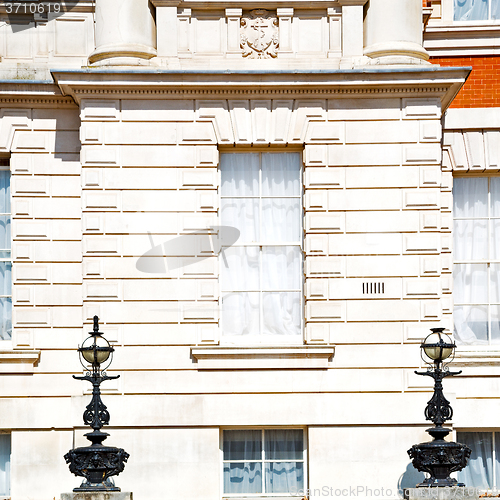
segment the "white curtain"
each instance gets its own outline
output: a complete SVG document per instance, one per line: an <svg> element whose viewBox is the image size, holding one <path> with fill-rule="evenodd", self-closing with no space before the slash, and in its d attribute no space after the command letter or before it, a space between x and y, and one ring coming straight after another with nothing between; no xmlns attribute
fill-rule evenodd
<svg viewBox="0 0 500 500"><path fill-rule="evenodd" d="M0 496L10 496L10 466L11 444L11 434L0 434Z"/></svg>
<svg viewBox="0 0 500 500"><path fill-rule="evenodd" d="M463 21L486 20L488 19L488 0L454 0L454 21ZM495 13L497 9L495 4ZM493 8L492 13L493 15Z"/></svg>
<svg viewBox="0 0 500 500"><path fill-rule="evenodd" d="M500 266L493 264L488 265L488 261L500 258L500 220L493 219L500 216L500 178L455 178L453 192L454 206L454 261L481 261L485 263L458 263L454 265L454 313L455 335L457 343L462 344L477 345L491 343L500 343L500 311L494 302L500 302ZM491 324L488 318L490 314Z"/></svg>
<svg viewBox="0 0 500 500"><path fill-rule="evenodd" d="M464 483L467 487L471 487L483 489L491 489L493 485L492 479L493 471L493 457L492 432L457 432L457 442L467 445L472 451L468 464L462 471L458 472L457 477L458 481Z"/></svg>
<svg viewBox="0 0 500 500"><path fill-rule="evenodd" d="M11 210L10 201L10 171L0 170L0 214L5 214L0 216L0 258L10 259L11 255L11 218L10 214ZM12 332L12 301L10 297L7 298L0 298L0 339L10 339ZM4 261L0 261L0 295L11 295L11 262Z"/></svg>
<svg viewBox="0 0 500 500"><path fill-rule="evenodd" d="M492 20L496 20L500 19L500 0L491 0L491 18Z"/></svg>
<svg viewBox="0 0 500 500"><path fill-rule="evenodd" d="M302 215L301 194L301 163L299 154L250 153L246 154L221 154L221 225L236 227L241 233L234 246L223 249L225 260L221 266L220 282L222 293L222 313L221 322L223 335L301 335L301 291L302 285L301 220Z"/></svg>

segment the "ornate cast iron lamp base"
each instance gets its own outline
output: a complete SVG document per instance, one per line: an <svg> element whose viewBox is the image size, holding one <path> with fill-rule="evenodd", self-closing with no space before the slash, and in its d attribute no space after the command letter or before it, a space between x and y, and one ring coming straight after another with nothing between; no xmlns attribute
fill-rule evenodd
<svg viewBox="0 0 500 500"><path fill-rule="evenodd" d="M109 476L116 475L123 471L129 454L120 448L109 447L99 444L86 447L81 447L69 451L64 457L69 466L71 472L75 474L86 478L79 487L73 489L74 492L103 491L122 491L109 480Z"/></svg>
<svg viewBox="0 0 500 500"><path fill-rule="evenodd" d="M441 427L436 427L425 430L435 439L433 441L418 444L413 446L408 452L414 466L418 471L430 473L430 477L426 479L415 487L462 487L466 485L458 482L456 479L450 477L450 473L462 470L467 464L471 451L467 446L459 443L445 441L444 438L451 430Z"/></svg>
<svg viewBox="0 0 500 500"><path fill-rule="evenodd" d="M85 478L81 486L73 489L74 492L95 491L122 491L117 487L108 478L114 475L117 475L123 471L129 454L120 448L111 447L102 445L102 441L109 435L98 430L85 435L93 444L86 447L80 447L69 451L64 457L69 466L70 471L74 474Z"/></svg>

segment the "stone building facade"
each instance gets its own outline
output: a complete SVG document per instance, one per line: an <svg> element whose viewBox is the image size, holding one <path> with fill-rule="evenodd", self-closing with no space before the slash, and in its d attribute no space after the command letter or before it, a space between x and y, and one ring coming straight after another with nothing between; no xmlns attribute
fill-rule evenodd
<svg viewBox="0 0 500 500"><path fill-rule="evenodd" d="M450 108L471 70L461 64L439 65L437 58L451 57L446 32L460 29L446 0L422 7L420 0L362 0L266 2L139 0L98 0L94 2L46 3L34 14L28 1L15 13L9 1L0 7L0 187L3 289L0 366L0 495L15 500L48 500L78 485L62 458L70 448L84 444L82 417L90 389L70 377L80 371L76 350L90 330L94 314L117 351L110 372L121 377L103 384L104 400L111 413L110 443L127 449L131 458L116 483L140 500L185 499L348 496L398 498L398 491L424 479L410 467L406 449L427 438L423 410L431 385L413 372L421 366L419 344L433 326L454 331L453 261L454 229L452 179L487 177L486 205L495 191L500 123L495 107L480 111ZM455 414L452 425L465 439L491 442L491 450L473 460L495 460L497 397L496 301L493 290L472 315L476 297L460 302L456 309L476 336L459 335L456 364L464 367L463 375L445 383ZM495 281L495 257L463 258L461 297L476 265L488 265L486 287ZM478 36L474 18L463 29L471 39ZM254 451L231 455L230 450L243 442ZM494 207L480 219L495 227ZM460 219L474 225L475 215L465 211ZM489 489L496 487L495 468L491 466ZM486 239L494 247L494 231Z"/></svg>

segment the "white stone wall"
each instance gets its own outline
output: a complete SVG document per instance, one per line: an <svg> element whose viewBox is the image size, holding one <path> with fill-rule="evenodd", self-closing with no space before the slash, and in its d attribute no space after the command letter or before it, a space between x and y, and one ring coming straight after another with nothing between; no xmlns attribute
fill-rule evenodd
<svg viewBox="0 0 500 500"><path fill-rule="evenodd" d="M395 490L409 462L405 450L423 438L423 410L429 386L412 372L420 365L418 344L432 326L451 325L449 188L440 166L440 103L436 98L377 98L321 99L82 99L78 109L34 109L5 115L5 150L12 153L14 216L14 347L39 353L39 362L31 368L32 377L15 377L2 391L1 428L13 430L12 500L49 498L79 483L68 473L62 457L68 447L84 444L81 415L89 397L89 388L69 376L79 370L75 349L89 331L94 313L102 319L102 330L117 349L112 369L121 379L104 384L105 402L111 412L111 442L131 452L130 464L116 482L140 499L154 498L153 472L173 486L169 496L220 498L219 428L227 426L302 426L308 429L309 488L362 486ZM258 348L220 351L225 345L218 332L218 256L210 247L175 246L175 240L217 224L219 151L239 151L252 146L304 152L305 345L290 354L278 347L272 356ZM35 478L46 474L46 466L57 472L58 482L34 489L31 482L21 480L31 467ZM382 456L388 455L382 473L357 484L358 475ZM28 452L34 434L47 448L45 462ZM362 293L365 283L384 283L384 293ZM190 479L195 470L207 477L202 493ZM358 462L359 446L371 436L375 444L364 451L364 462ZM383 431L390 441L382 451L375 445Z"/></svg>

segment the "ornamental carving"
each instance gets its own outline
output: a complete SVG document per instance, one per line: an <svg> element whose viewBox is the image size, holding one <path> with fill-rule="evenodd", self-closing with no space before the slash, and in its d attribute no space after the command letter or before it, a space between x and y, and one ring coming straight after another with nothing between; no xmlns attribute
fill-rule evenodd
<svg viewBox="0 0 500 500"><path fill-rule="evenodd" d="M240 46L243 50L243 57L261 59L277 57L277 50L279 45L278 32L278 19L272 15L269 11L261 9L257 9L251 11L241 19L240 40Z"/></svg>

